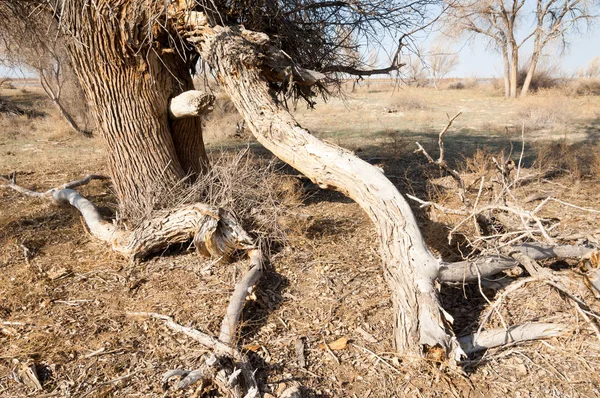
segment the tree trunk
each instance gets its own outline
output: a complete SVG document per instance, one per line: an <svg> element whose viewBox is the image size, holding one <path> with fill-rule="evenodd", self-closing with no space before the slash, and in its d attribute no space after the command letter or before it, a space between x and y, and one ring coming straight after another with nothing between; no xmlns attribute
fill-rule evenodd
<svg viewBox="0 0 600 398"><path fill-rule="evenodd" d="M504 70L504 86L505 98L509 98L511 91L511 69L508 50L508 46L505 42L502 47L502 51Z"/></svg>
<svg viewBox="0 0 600 398"><path fill-rule="evenodd" d="M397 350L403 354L418 355L429 347L451 347L452 338L448 335L435 288L434 281L438 274L439 260L432 255L425 243L409 205L395 187L378 169L356 157L351 152L331 144L322 142L298 125L290 113L277 102L260 70L259 48L250 44L249 36L243 29L240 35L229 29L217 26L205 34L200 50L203 58L216 70L218 80L244 118L258 141L280 158L310 178L321 187L336 189L354 199L368 214L375 225L381 241L381 253L385 277L391 289L396 316L394 332Z"/></svg>
<svg viewBox="0 0 600 398"><path fill-rule="evenodd" d="M61 85L59 81L59 76L57 72L55 76L56 85L56 89L52 89L50 81L49 82L46 76L46 73L42 67L38 67L40 68L36 68L39 76L39 81L41 86L48 96L53 102L58 109L60 114L63 118L77 134L87 135L88 133L83 130L79 127L77 123L71 115L65 108L62 104L61 99Z"/></svg>
<svg viewBox="0 0 600 398"><path fill-rule="evenodd" d="M62 27L67 30L68 48L74 70L80 82L106 146L111 175L122 210L127 214L141 215L156 203L160 195L170 190L187 176L201 173L207 164L199 117L171 121L168 115L169 99L182 92L194 88L189 70L193 59L185 59L185 52L172 48L167 34L157 30L152 24L152 8L145 3L120 0L91 7L84 2L66 2L62 12ZM149 26L154 29L145 31L140 28Z"/></svg>
<svg viewBox="0 0 600 398"><path fill-rule="evenodd" d="M63 106L59 98L52 98L52 100L58 109L61 115L67 122L76 133L89 136L92 133L82 130L77 123L67 110Z"/></svg>
<svg viewBox="0 0 600 398"><path fill-rule="evenodd" d="M522 87L520 95L521 97L525 97L528 93L530 86L539 58L540 54L539 50L534 49L531 59L530 65L528 69L527 74Z"/></svg>
<svg viewBox="0 0 600 398"><path fill-rule="evenodd" d="M519 57L518 50L516 43L511 43L511 49L512 47L511 55L511 59L510 82L510 98L517 98L518 72L519 65L518 61Z"/></svg>

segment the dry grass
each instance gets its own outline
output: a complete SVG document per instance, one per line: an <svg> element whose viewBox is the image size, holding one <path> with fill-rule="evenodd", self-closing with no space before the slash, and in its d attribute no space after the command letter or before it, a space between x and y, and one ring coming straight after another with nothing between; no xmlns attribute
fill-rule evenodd
<svg viewBox="0 0 600 398"><path fill-rule="evenodd" d="M568 122L572 122L572 115L574 112L573 103L563 96L557 96L555 91L543 97L532 97L521 100L519 114L524 124L527 131L548 130L553 130L564 129Z"/></svg>
<svg viewBox="0 0 600 398"><path fill-rule="evenodd" d="M172 203L201 198L239 213L259 237L284 232L285 245L271 257L270 268L243 316L245 325L237 339L247 347L266 391L274 395L293 384L301 384L306 397L347 397L458 396L472 397L539 396L597 396L600 345L569 301L544 285L530 285L511 296L501 308L502 319L511 324L527 321L567 322L573 327L562 337L489 351L464 363L461 370L394 354L391 326L394 311L380 265L377 238L369 219L357 205L336 193L317 190L311 197L298 196L298 182L277 164L243 151L242 155L213 154L214 171L188 197L164 197ZM230 293L245 264L219 265L184 252L165 252L141 264L124 261L86 233L75 210L24 197L4 189L0 193L0 323L0 396L15 397L39 395L105 397L201 395L199 391L179 394L161 390L160 375L171 368L195 368L206 350L191 340L168 330L160 322L126 317L126 311L152 311L172 315L177 322L217 335ZM508 145L507 135L479 130L484 123L519 125L519 103L505 100L489 92L463 90L357 92L345 103L333 101L315 112L297 111L297 117L327 139L357 150L359 155L382 166L388 176L406 192L408 182L419 195L427 190L418 156L411 154L416 138L430 149L447 114L462 109L465 114L448 137L448 159L466 164L461 170L477 173L490 171L489 157ZM0 174L18 169L22 185L42 189L87 173L106 171L99 142L51 128L59 123L50 109L50 117L38 120L5 120L0 138ZM443 305L454 318L458 335L474 331L488 305L478 287L442 287ZM600 207L597 182L582 172L580 181L570 174L517 191L518 199L530 193L526 190L555 190L561 199L588 207ZM590 120L598 117L596 98L572 98L574 110L571 135L585 147L598 134ZM598 217L548 205L544 216L561 218L560 234L584 232L599 241ZM438 216L436 222L418 215L429 244L437 251L455 252L444 242L451 220ZM116 205L108 185L95 182L81 190L106 213ZM404 95L422 100L428 107L389 115L381 110ZM36 392L18 380L21 363L35 363L44 390ZM572 289L600 310L572 267L561 271L573 281ZM343 336L352 340L346 349L334 352L340 364L318 346ZM307 368L298 367L294 343L301 337L305 340ZM539 167L547 167L554 151L576 150L563 148L540 151ZM587 150L595 156L590 171L600 167L598 151ZM529 144L547 134L526 136ZM490 326L501 325L500 318L494 314ZM494 292L482 291L493 301ZM24 257L24 246L33 254ZM216 140L209 149L223 145Z"/></svg>
<svg viewBox="0 0 600 398"><path fill-rule="evenodd" d="M204 124L203 131L203 136L209 143L212 142L222 143L232 139L241 140L246 140L250 137L246 131L241 131L239 127L243 119L229 98L221 91L217 91L215 95L215 103L213 111L209 115Z"/></svg>

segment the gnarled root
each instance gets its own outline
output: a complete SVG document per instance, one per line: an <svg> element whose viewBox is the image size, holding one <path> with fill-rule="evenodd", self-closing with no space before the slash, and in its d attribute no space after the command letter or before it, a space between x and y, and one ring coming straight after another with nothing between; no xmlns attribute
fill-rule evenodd
<svg viewBox="0 0 600 398"><path fill-rule="evenodd" d="M68 183L44 192L36 192L17 185L14 176L10 179L0 177L0 181L5 182L0 187L7 187L28 196L41 198L72 205L80 212L91 234L98 239L109 244L115 252L131 258L142 258L175 244L182 243L192 240L199 254L218 257L227 260L236 251L245 251L255 249L255 243L229 212L203 203L195 203L160 212L152 219L146 221L132 231L123 230L103 218L94 204L72 188L77 187L98 179L108 179L108 177L96 175L89 175L82 179Z"/></svg>

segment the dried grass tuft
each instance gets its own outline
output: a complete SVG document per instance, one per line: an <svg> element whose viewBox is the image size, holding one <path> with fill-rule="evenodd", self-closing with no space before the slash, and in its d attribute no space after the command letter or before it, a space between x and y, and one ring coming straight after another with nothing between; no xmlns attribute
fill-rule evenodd
<svg viewBox="0 0 600 398"><path fill-rule="evenodd" d="M598 177L600 174L600 157L597 146L589 145L570 144L564 140L556 142L546 142L535 145L534 148L536 155L536 159L533 166L540 172L552 169L568 173L576 180L591 177Z"/></svg>
<svg viewBox="0 0 600 398"><path fill-rule="evenodd" d="M247 149L236 153L219 152L212 157L210 170L199 178L190 186L183 181L168 192L155 192L141 212L130 219L142 221L151 217L156 210L167 209L189 203L200 202L228 210L239 220L247 231L266 244L280 245L286 242L288 232L294 228L296 233L305 228L308 218L297 212L302 203L298 178L283 174L281 163L275 160L268 160L255 156Z"/></svg>
<svg viewBox="0 0 600 398"><path fill-rule="evenodd" d="M532 97L524 101L518 113L527 131L550 130L566 125L572 118L573 111L571 102L567 100L564 96L560 96L553 92L549 99L547 97L543 98L538 98Z"/></svg>

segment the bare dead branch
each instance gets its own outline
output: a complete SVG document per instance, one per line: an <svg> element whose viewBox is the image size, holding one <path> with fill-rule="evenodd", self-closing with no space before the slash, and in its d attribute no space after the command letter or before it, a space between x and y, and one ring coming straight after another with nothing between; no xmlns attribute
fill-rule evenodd
<svg viewBox="0 0 600 398"><path fill-rule="evenodd" d="M473 334L461 337L458 340L465 353L469 354L492 348L526 341L542 339L558 336L568 330L568 325L563 324L545 323L532 323L529 324L514 326L507 329L497 329L485 330L478 334Z"/></svg>
<svg viewBox="0 0 600 398"><path fill-rule="evenodd" d="M251 268L249 270L235 287L235 289L228 306L226 314L222 320L221 331L218 339L226 344L231 345L235 337L240 316L248 294L263 274L262 263L263 257L260 249L249 250L248 256L250 260L250 264Z"/></svg>
<svg viewBox="0 0 600 398"><path fill-rule="evenodd" d="M480 278L484 279L499 273L505 270L527 261L527 259L540 260L555 258L582 258L592 253L595 249L584 246L576 245L551 245L540 243L525 243L520 245L512 246L506 250L508 256L496 256L480 257L476 259L450 263L441 262L438 279L442 282L447 283L462 282L467 283L476 281ZM509 255L516 257L513 260ZM526 259L520 256L526 256Z"/></svg>
<svg viewBox="0 0 600 398"><path fill-rule="evenodd" d="M429 155L419 142L416 142L418 149L413 152L418 153L422 153L426 158L430 164L437 165L441 169L447 172L455 180L458 185L460 198L463 203L468 204L465 195L465 188L463 179L457 171L448 166L447 162L445 160L445 153L443 140L444 136L452 125L455 119L459 117L463 112L458 112L454 117L449 118L448 122L438 135L439 158L435 160Z"/></svg>
<svg viewBox="0 0 600 398"><path fill-rule="evenodd" d="M234 347L223 342L207 334L192 328L186 327L176 323L170 316L152 312L127 312L126 315L148 317L164 321L166 326L173 330L184 334L211 350L217 355L229 357L235 360L237 364L240 368L245 380L247 392L243 397L256 397L259 392L256 381L254 377L254 372L250 369L246 356ZM189 378L191 372L186 375L189 379L181 386L184 387L192 382L204 377L205 373L201 370L199 370ZM177 371L174 373L169 373L169 378L181 372ZM233 391L234 396L243 396L237 391Z"/></svg>

